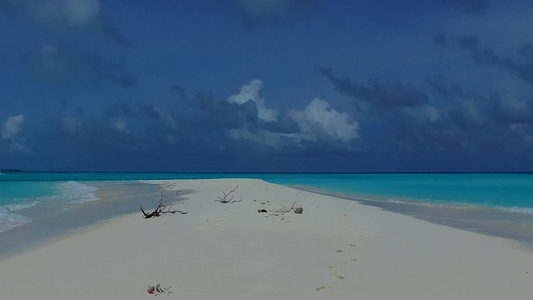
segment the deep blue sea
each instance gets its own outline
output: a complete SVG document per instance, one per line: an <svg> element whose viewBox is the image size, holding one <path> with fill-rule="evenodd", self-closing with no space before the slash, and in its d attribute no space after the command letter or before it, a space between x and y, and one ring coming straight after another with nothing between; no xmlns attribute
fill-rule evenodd
<svg viewBox="0 0 533 300"><path fill-rule="evenodd" d="M378 203L382 207L395 207L391 210L403 211L403 207L416 207L452 209L469 209L469 211L498 212L505 213L504 219L533 219L533 174L495 173L424 174L324 174L226 173L61 173L33 172L8 172L0 174L0 233L33 221L23 214L25 208L42 206L44 214L48 210L67 210L74 206L79 206L86 202L98 200L95 194L96 189L85 183L97 181L125 181L179 179L242 178L257 178L273 183L339 194L358 199L364 199L369 203ZM417 209L417 214L432 213L426 210Z"/></svg>

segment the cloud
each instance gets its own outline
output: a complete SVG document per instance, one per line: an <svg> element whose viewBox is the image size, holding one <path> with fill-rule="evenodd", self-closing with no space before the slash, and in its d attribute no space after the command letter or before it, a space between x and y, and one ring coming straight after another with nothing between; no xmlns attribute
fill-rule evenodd
<svg viewBox="0 0 533 300"><path fill-rule="evenodd" d="M447 49L460 50L467 51L473 61L481 65L494 67L498 67L511 72L528 84L533 86L533 45L526 43L516 50L516 58L500 56L492 49L481 47L477 37L473 35L465 35L450 37L446 37L439 33L434 35L433 40L434 44L442 48Z"/></svg>
<svg viewBox="0 0 533 300"><path fill-rule="evenodd" d="M23 129L23 125L26 117L22 114L17 115L9 117L2 125L1 138L9 141L10 152L15 153L29 153L30 151L28 147L18 138Z"/></svg>
<svg viewBox="0 0 533 300"><path fill-rule="evenodd" d="M129 117L131 118L136 117L138 116L136 111L133 106L129 103L126 103L122 101L116 101L107 106L105 110L107 116L117 118L121 116Z"/></svg>
<svg viewBox="0 0 533 300"><path fill-rule="evenodd" d="M484 13L486 9L487 5L486 0L438 0L439 4L443 7L456 10L472 15L478 15Z"/></svg>
<svg viewBox="0 0 533 300"><path fill-rule="evenodd" d="M279 150L285 146L286 146L286 141L282 134L281 134L260 128L251 128L246 126L239 128L230 130L229 133L230 138L237 140L245 140L254 144L268 147L274 149Z"/></svg>
<svg viewBox="0 0 533 300"><path fill-rule="evenodd" d="M112 63L106 62L98 55L87 53L68 46L61 46L49 44L45 44L38 48L28 55L27 62L30 72L36 80L44 83L57 84L94 83L94 84L105 83L123 86L132 87L138 85L137 79L125 73L124 69L123 62L118 62Z"/></svg>
<svg viewBox="0 0 533 300"><path fill-rule="evenodd" d="M25 117L22 113L18 115L9 117L3 124L2 127L2 139L12 139L16 137L22 130Z"/></svg>
<svg viewBox="0 0 533 300"><path fill-rule="evenodd" d="M0 5L0 11L19 19L32 22L42 28L46 28L55 33L60 35L83 32L85 31L94 32L106 39L114 42L122 46L129 46L129 42L121 33L109 18L103 11L100 1L96 0L50 0L44 1L22 0L5 0Z"/></svg>
<svg viewBox="0 0 533 300"><path fill-rule="evenodd" d="M434 122L439 121L442 117L442 112L438 109L433 106L429 105L422 105L424 106L410 107L406 107L401 110L406 115L412 118L412 121L421 124L429 122Z"/></svg>
<svg viewBox="0 0 533 300"><path fill-rule="evenodd" d="M473 100L469 99L462 99L458 101L458 105L455 109L451 111L450 116L456 120L458 124L464 128L479 127L483 126L486 122L486 118L479 108L477 104Z"/></svg>
<svg viewBox="0 0 533 300"><path fill-rule="evenodd" d="M317 145L327 148L327 147L338 148L344 144L349 143L358 138L359 124L351 119L348 113L345 112L341 113L331 108L327 102L321 99L315 98L303 110L293 110L289 111L286 117L280 117L278 121L270 123L245 123L240 127L229 130L229 138L236 140L243 140L249 142L250 144L274 150L278 153L291 153L295 151L301 151L305 149L311 149Z"/></svg>
<svg viewBox="0 0 533 300"><path fill-rule="evenodd" d="M227 0L229 4L240 16L245 27L252 28L265 24L289 18L295 15L304 15L316 12L318 8L318 0Z"/></svg>
<svg viewBox="0 0 533 300"><path fill-rule="evenodd" d="M289 113L289 116L297 123L300 130L300 136L304 139L314 141L331 141L347 143L359 137L358 131L359 129L359 124L351 119L347 112L342 113L330 108L327 102L318 98L314 98L302 111L294 110Z"/></svg>
<svg viewBox="0 0 533 300"><path fill-rule="evenodd" d="M25 118L23 114L19 114L19 115L9 117L3 124L2 127L2 136L1 134L2 139L12 139L16 137L20 132L22 132L23 125Z"/></svg>
<svg viewBox="0 0 533 300"><path fill-rule="evenodd" d="M119 119L115 119L114 121L113 119L109 126L117 131L122 132L128 132L127 127L127 123L123 120Z"/></svg>
<svg viewBox="0 0 533 300"><path fill-rule="evenodd" d="M242 86L240 90L239 94L233 95L226 99L230 103L235 103L241 105L251 101L255 103L257 107L257 117L261 120L267 122L272 122L277 120L278 112L272 109L266 108L264 97L261 97L259 93L263 86L262 80L254 79L247 84Z"/></svg>
<svg viewBox="0 0 533 300"><path fill-rule="evenodd" d="M515 97L511 95L506 95L498 99L497 104L497 113L500 120L506 123L516 124L517 123L526 123L530 118L529 104L526 101L520 100Z"/></svg>
<svg viewBox="0 0 533 300"><path fill-rule="evenodd" d="M428 97L426 93L411 85L405 84L395 84L375 83L369 87L356 82L352 82L349 78L340 78L334 75L332 69L328 68L322 68L318 71L333 84L340 93L353 97L364 102L372 107L383 108L405 107L423 105L428 102Z"/></svg>
<svg viewBox="0 0 533 300"><path fill-rule="evenodd" d="M533 148L533 126L530 124L511 124L509 127L510 131L516 135L520 140L528 146Z"/></svg>
<svg viewBox="0 0 533 300"><path fill-rule="evenodd" d="M150 104L151 105L146 105L143 107L144 109L145 116L149 118L150 119L154 120L166 125L167 126L172 129L177 129L178 125L178 121L174 118L172 116L170 113L157 107L157 106Z"/></svg>

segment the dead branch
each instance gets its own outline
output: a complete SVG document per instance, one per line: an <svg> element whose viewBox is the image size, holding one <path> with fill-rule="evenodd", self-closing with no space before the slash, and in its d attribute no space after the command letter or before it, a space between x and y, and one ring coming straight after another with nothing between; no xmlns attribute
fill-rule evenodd
<svg viewBox="0 0 533 300"><path fill-rule="evenodd" d="M189 213L179 210L171 210L171 209L178 201L173 202L170 206L165 205L164 202L164 194L166 190L172 187L172 185L167 185L161 187L158 200L158 204L157 208L153 211L147 213L142 207L143 206L140 207L141 211L143 214L144 218L147 218L158 217L164 214L170 213L171 214L178 213L185 214ZM178 195L178 192L176 192L176 195Z"/></svg>
<svg viewBox="0 0 533 300"><path fill-rule="evenodd" d="M217 197L217 201L224 204L227 203L243 202L242 201L242 196L240 200L232 200L234 199L234 195L232 195L237 189L238 187L237 185L234 189L227 193L223 191L223 197ZM231 197L230 199L226 199L230 196L231 195Z"/></svg>
<svg viewBox="0 0 533 300"><path fill-rule="evenodd" d="M276 211L276 212L281 214L288 213L293 210L296 203L296 200L289 209L288 209L284 207Z"/></svg>
<svg viewBox="0 0 533 300"><path fill-rule="evenodd" d="M282 207L282 208L275 211L274 211L273 215L277 216L279 215L283 215L292 211L293 211L297 214L301 214L303 212L303 208L299 207L295 207L295 206L297 202L295 200L291 206L290 208Z"/></svg>

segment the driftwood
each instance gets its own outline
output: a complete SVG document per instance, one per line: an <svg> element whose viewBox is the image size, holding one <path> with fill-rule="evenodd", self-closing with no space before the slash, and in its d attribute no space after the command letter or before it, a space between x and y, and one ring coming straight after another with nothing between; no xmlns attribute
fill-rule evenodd
<svg viewBox="0 0 533 300"><path fill-rule="evenodd" d="M142 207L142 205L140 208L144 218L147 218L158 217L164 214L170 213L171 214L178 213L185 214L189 213L179 210L171 210L171 209L174 205L178 203L178 201L176 201L169 206L165 205L164 202L164 192L168 189L172 187L171 185L166 185L161 188L158 201L158 205L156 209L150 212L146 212ZM177 196L178 192L176 192Z"/></svg>
<svg viewBox="0 0 533 300"><path fill-rule="evenodd" d="M303 212L303 208L301 207L295 207L296 203L296 200L289 209L288 207L288 209L284 207L275 211L274 214L275 215L283 215L292 211L294 211L295 214L302 214Z"/></svg>
<svg viewBox="0 0 533 300"><path fill-rule="evenodd" d="M240 200L232 200L234 199L234 195L232 195L237 189L238 187L237 185L234 189L227 193L227 195L223 190L223 197L217 197L217 201L224 204L229 203L242 202L242 196ZM226 199L230 196L231 195L231 197L230 199Z"/></svg>

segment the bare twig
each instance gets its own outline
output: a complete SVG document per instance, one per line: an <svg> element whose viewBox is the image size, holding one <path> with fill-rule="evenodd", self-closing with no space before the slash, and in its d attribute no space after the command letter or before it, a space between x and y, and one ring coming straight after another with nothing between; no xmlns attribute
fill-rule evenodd
<svg viewBox="0 0 533 300"><path fill-rule="evenodd" d="M223 197L217 197L217 201L224 204L227 203L229 203L242 202L242 198L241 196L240 200L233 200L235 195L232 195L237 189L238 187L237 185L234 189L227 193L223 191ZM231 198L229 199L226 198L230 196L231 195Z"/></svg>
<svg viewBox="0 0 533 300"><path fill-rule="evenodd" d="M274 211L271 215L277 216L281 215L282 216L293 211L298 214L301 214L303 210L303 208L299 207L295 207L295 206L297 202L295 200L291 206L290 208L283 207L280 209ZM260 210L259 212L261 212Z"/></svg>
<svg viewBox="0 0 533 300"><path fill-rule="evenodd" d="M165 205L164 202L164 192L168 189L172 187L172 185L168 185L161 187L159 195L158 204L157 208L153 211L147 213L147 212L143 210L142 206L140 207L143 214L144 218L147 218L158 217L164 214L169 213L173 214L176 213L186 214L189 212L185 212L180 210L171 210L171 209L174 205L178 203L178 201L177 200L169 206ZM177 191L176 196L178 193Z"/></svg>
<svg viewBox="0 0 533 300"><path fill-rule="evenodd" d="M293 210L296 203L296 200L289 209L288 209L284 207L276 211L276 213L285 214L283 213L288 213Z"/></svg>

